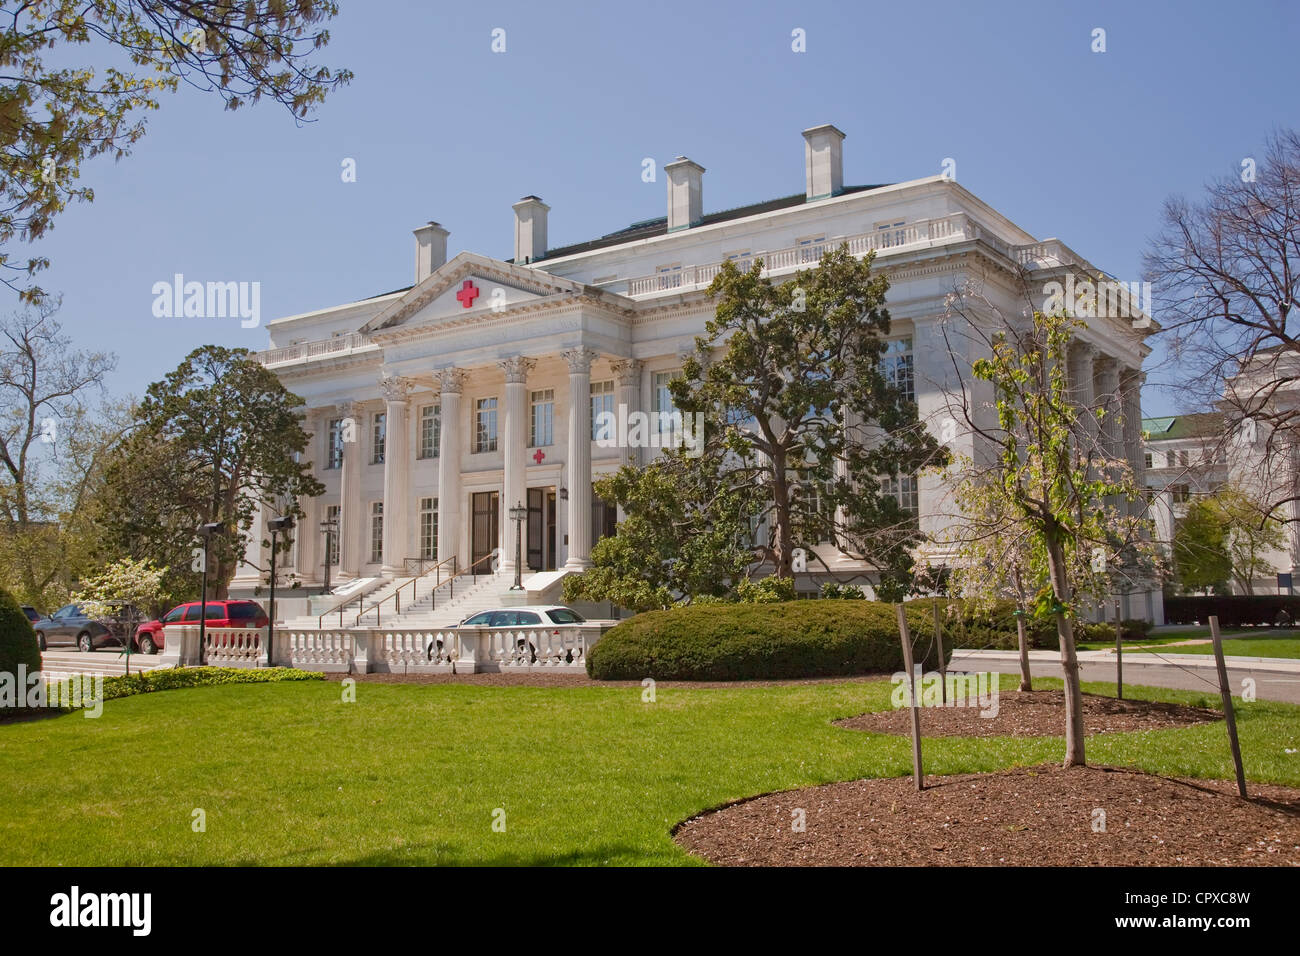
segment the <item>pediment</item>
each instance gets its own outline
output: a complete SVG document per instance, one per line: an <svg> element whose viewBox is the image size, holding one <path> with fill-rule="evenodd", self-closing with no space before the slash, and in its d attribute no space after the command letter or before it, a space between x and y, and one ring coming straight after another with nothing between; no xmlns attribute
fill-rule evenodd
<svg viewBox="0 0 1300 956"><path fill-rule="evenodd" d="M402 326L437 324L499 313L537 300L584 294L585 287L581 283L532 269L470 253L462 253L445 264L368 322L360 331L369 334L394 330Z"/></svg>

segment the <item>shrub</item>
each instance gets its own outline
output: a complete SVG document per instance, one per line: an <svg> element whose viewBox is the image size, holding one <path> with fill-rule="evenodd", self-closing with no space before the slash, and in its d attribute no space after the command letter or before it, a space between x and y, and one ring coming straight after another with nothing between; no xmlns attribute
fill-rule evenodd
<svg viewBox="0 0 1300 956"><path fill-rule="evenodd" d="M41 658L38 640L29 620L15 597L5 589L0 588L0 672L17 676L19 664L24 665L29 674L41 669Z"/></svg>
<svg viewBox="0 0 1300 956"><path fill-rule="evenodd" d="M644 678L687 680L735 680L813 677L900 671L903 664L894 606L873 601L803 600L769 604L747 604L690 606L642 613L615 626L590 650L587 663L588 675L599 680L640 680ZM919 664L928 669L938 666L930 605L924 601L905 605ZM945 650L950 656L953 642L945 641Z"/></svg>
<svg viewBox="0 0 1300 956"><path fill-rule="evenodd" d="M997 601L990 607L977 609L973 602L953 601L943 620L945 645L955 642L957 646L972 649L988 648L1006 650L1018 649L1017 611L1013 601ZM1031 649L1058 649L1059 643L1054 621L1036 619L1027 614L1025 618L1027 643ZM928 605L931 599L924 599L914 603Z"/></svg>
<svg viewBox="0 0 1300 956"><path fill-rule="evenodd" d="M865 600L866 596L863 590L859 587L841 584L833 581L827 581L822 584L820 590L820 598L827 599Z"/></svg>
<svg viewBox="0 0 1300 956"><path fill-rule="evenodd" d="M317 680L323 680L325 674L282 667L253 669L209 667L175 668L165 667L128 675L105 678L103 700L113 700L158 691L216 685Z"/></svg>
<svg viewBox="0 0 1300 956"><path fill-rule="evenodd" d="M1167 624L1207 624L1209 616L1217 616L1221 627L1227 628L1249 625L1272 625L1300 621L1300 597L1285 595L1239 595L1217 596L1167 596L1164 600L1165 620Z"/></svg>
<svg viewBox="0 0 1300 956"><path fill-rule="evenodd" d="M793 579L772 575L757 580L742 579L736 587L737 600L744 603L759 603L768 604L792 601L797 597Z"/></svg>

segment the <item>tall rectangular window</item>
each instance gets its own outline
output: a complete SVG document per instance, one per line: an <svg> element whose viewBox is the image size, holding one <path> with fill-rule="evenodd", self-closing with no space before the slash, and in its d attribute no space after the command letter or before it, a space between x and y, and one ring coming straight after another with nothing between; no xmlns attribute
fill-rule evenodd
<svg viewBox="0 0 1300 956"><path fill-rule="evenodd" d="M420 438L418 458L423 459L437 458L439 454L440 434L440 404L421 406L419 417Z"/></svg>
<svg viewBox="0 0 1300 956"><path fill-rule="evenodd" d="M912 341L910 337L888 340L881 361L881 366L884 376L901 394L906 402L915 402Z"/></svg>
<svg viewBox="0 0 1300 956"><path fill-rule="evenodd" d="M372 420L372 464L383 464L385 459L386 439L386 413L380 412L374 414Z"/></svg>
<svg viewBox="0 0 1300 956"><path fill-rule="evenodd" d="M340 506L336 505L328 505L326 509L326 519L331 528L327 558L327 564L332 567L339 565Z"/></svg>
<svg viewBox="0 0 1300 956"><path fill-rule="evenodd" d="M915 476L900 475L880 479L880 487L882 495L893 496L903 511L913 515L919 514L919 495Z"/></svg>
<svg viewBox="0 0 1300 956"><path fill-rule="evenodd" d="M496 451L498 446L497 409L497 398L482 398L476 401L475 416L475 437L474 452L479 453Z"/></svg>
<svg viewBox="0 0 1300 956"><path fill-rule="evenodd" d="M383 558L383 502L372 502L371 514L370 561L378 564Z"/></svg>
<svg viewBox="0 0 1300 956"><path fill-rule="evenodd" d="M603 429L600 417L604 412L611 416L615 413L614 398L614 390L615 384L612 380L595 382L590 383L592 440L597 440L603 437L613 438L613 429L612 418L607 419L607 423Z"/></svg>
<svg viewBox="0 0 1300 956"><path fill-rule="evenodd" d="M680 375L680 370L654 373L653 382L652 409L654 415L656 432L661 433L668 431L681 431L681 417L673 402L672 396L668 386L671 381Z"/></svg>
<svg viewBox="0 0 1300 956"><path fill-rule="evenodd" d="M553 426L554 410L554 389L531 391L530 402L530 424L529 447L544 447L554 444Z"/></svg>
<svg viewBox="0 0 1300 956"><path fill-rule="evenodd" d="M343 450L344 428L342 418L330 419L328 431L325 464L325 469L336 469L341 468L343 457Z"/></svg>
<svg viewBox="0 0 1300 956"><path fill-rule="evenodd" d="M434 497L421 497L419 505L419 557L424 560L436 560L438 555L437 548L438 526L438 499Z"/></svg>

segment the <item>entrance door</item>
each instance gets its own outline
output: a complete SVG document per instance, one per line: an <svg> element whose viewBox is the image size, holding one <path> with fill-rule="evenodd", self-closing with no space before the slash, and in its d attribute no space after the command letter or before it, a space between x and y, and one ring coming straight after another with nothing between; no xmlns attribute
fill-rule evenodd
<svg viewBox="0 0 1300 956"><path fill-rule="evenodd" d="M472 493L472 502L471 562L475 564L492 553L499 545L499 493L495 491Z"/></svg>
<svg viewBox="0 0 1300 956"><path fill-rule="evenodd" d="M554 570L556 566L556 495L553 487L528 489L527 563L529 568L536 571Z"/></svg>

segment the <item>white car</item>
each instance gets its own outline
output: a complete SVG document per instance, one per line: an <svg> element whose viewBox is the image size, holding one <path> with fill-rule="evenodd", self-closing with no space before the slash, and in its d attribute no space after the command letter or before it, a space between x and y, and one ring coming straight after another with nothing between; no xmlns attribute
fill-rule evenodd
<svg viewBox="0 0 1300 956"><path fill-rule="evenodd" d="M520 607L491 609L479 612L461 621L457 628L555 627L564 625L584 623L586 619L570 608L563 606L522 606ZM430 661L441 656L443 645L441 638L435 638L427 647L427 656ZM521 636L516 643L521 654L525 649L525 640ZM528 654L535 658L535 647L528 644Z"/></svg>

